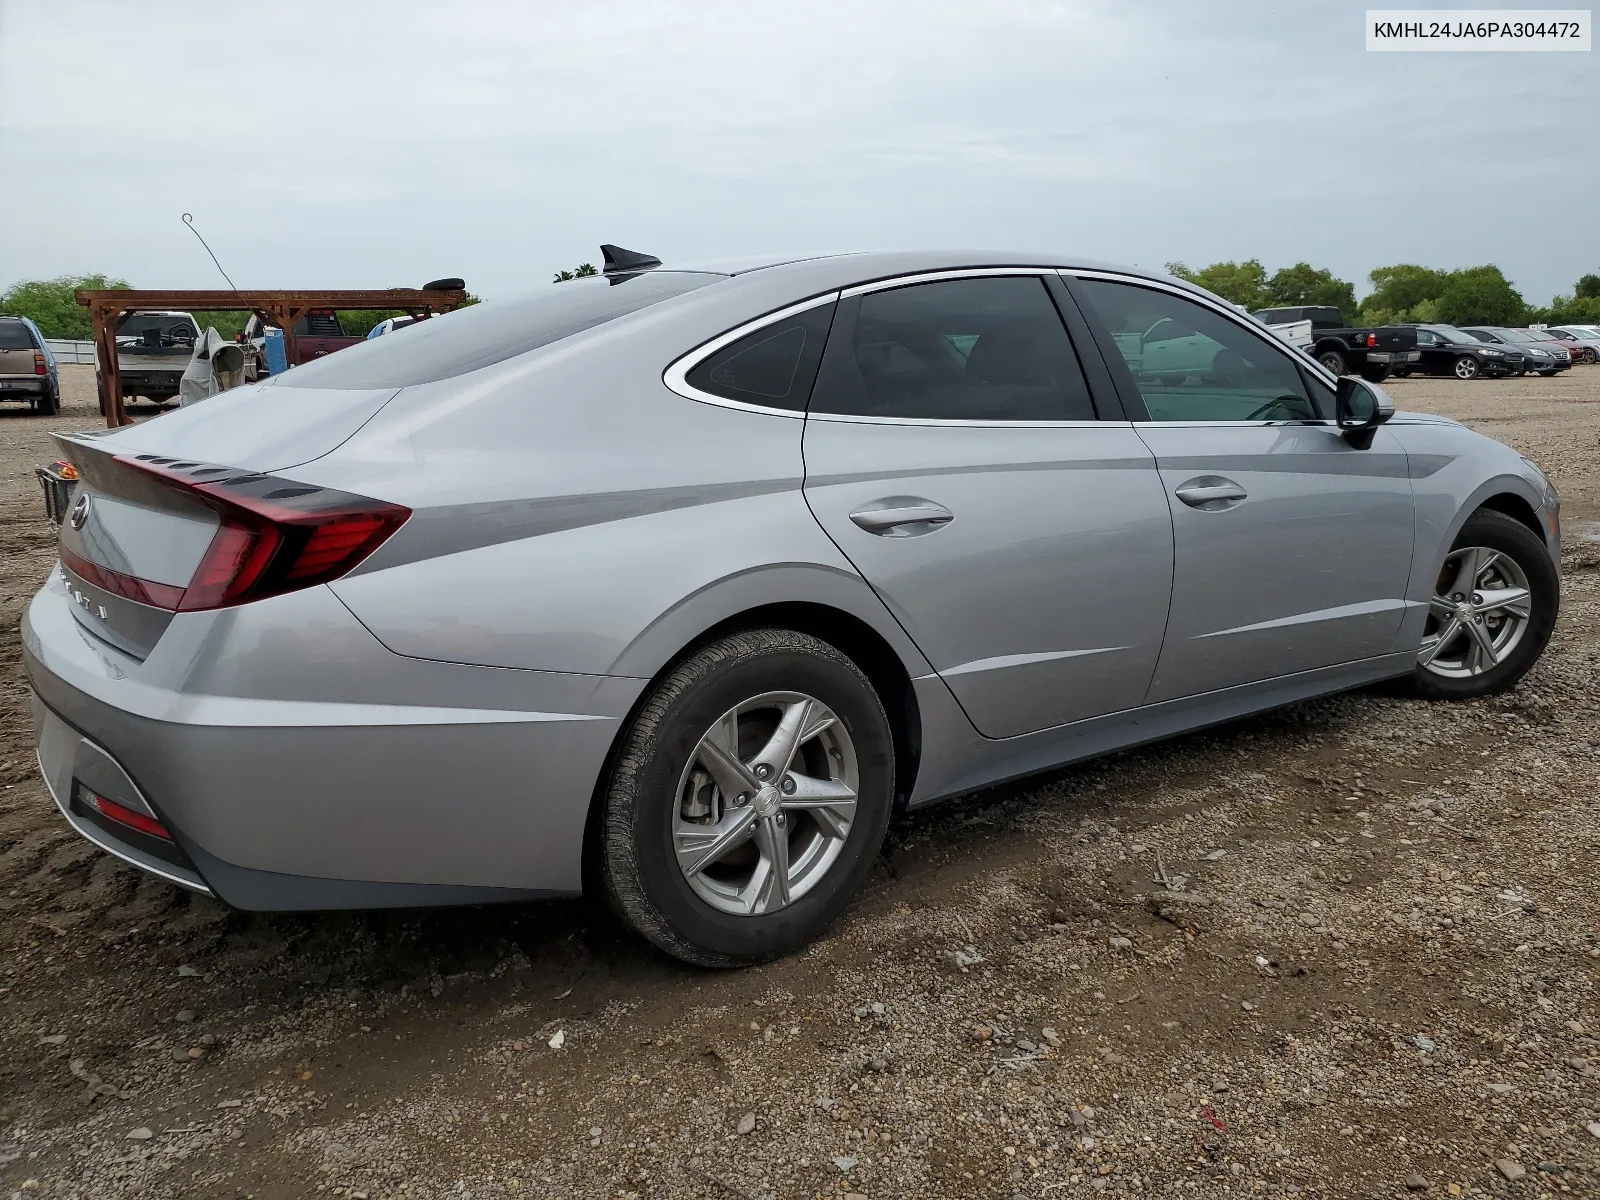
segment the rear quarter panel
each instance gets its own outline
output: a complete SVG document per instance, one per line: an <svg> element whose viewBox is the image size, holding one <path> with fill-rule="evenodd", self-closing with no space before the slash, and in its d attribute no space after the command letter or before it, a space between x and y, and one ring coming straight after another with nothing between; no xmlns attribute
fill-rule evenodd
<svg viewBox="0 0 1600 1200"><path fill-rule="evenodd" d="M802 496L801 417L737 410L683 398L661 383L661 372L678 355L742 320L790 301L786 296L704 305L691 318L650 310L492 369L403 391L373 422L336 453L295 470L293 475L408 505L415 515L388 544L333 590L387 647L399 654L459 663L649 678L705 630L752 607L805 600L857 615L890 642L913 677L930 670L881 603L817 524Z"/></svg>

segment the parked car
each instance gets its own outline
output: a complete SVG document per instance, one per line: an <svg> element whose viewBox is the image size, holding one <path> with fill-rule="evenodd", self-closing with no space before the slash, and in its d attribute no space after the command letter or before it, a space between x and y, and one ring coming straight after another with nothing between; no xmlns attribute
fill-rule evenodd
<svg viewBox="0 0 1600 1200"><path fill-rule="evenodd" d="M1279 325L1305 320L1311 321L1312 345L1309 352L1328 370L1336 375L1358 373L1370 382L1382 382L1393 368L1416 363L1420 359L1413 326L1346 327L1344 316L1338 308L1329 306L1289 306L1258 310L1253 315L1268 325Z"/></svg>
<svg viewBox="0 0 1600 1200"><path fill-rule="evenodd" d="M1542 333L1566 344L1574 363L1595 364L1600 358L1600 330L1571 326L1554 326L1539 330L1529 330L1535 333Z"/></svg>
<svg viewBox="0 0 1600 1200"><path fill-rule="evenodd" d="M124 400L142 397L159 404L176 398L183 375L189 364L200 330L191 313L174 311L140 311L124 314L115 331L120 389ZM103 387L99 390L101 411L105 412L106 402Z"/></svg>
<svg viewBox="0 0 1600 1200"><path fill-rule="evenodd" d="M310 362L342 349L361 344L364 337L346 335L335 311L331 309L317 309L309 312L297 320L294 325L295 345L291 367ZM247 348L246 377L253 380L267 375L265 344L266 324L259 316L252 315L237 340Z"/></svg>
<svg viewBox="0 0 1600 1200"><path fill-rule="evenodd" d="M35 411L42 415L52 415L59 411L60 399L58 366L53 354L36 324L27 317L0 315L0 401L18 400L31 403Z"/></svg>
<svg viewBox="0 0 1600 1200"><path fill-rule="evenodd" d="M1525 371L1534 371L1547 378L1571 367L1572 358L1563 344L1550 342L1522 330L1500 327L1468 327L1464 331L1480 341L1520 351L1526 359Z"/></svg>
<svg viewBox="0 0 1600 1200"><path fill-rule="evenodd" d="M368 340L379 337L397 330L411 326L430 318L419 316L406 315L386 318L373 326L366 336Z"/></svg>
<svg viewBox="0 0 1600 1200"><path fill-rule="evenodd" d="M1544 649L1558 609L1559 498L1536 466L1506 446L1443 417L1397 413L1380 387L1332 374L1217 298L1184 282L1054 255L874 253L671 269L616 251L604 276L481 304L127 429L54 436L82 477L51 578L27 607L20 645L35 697L41 770L68 823L112 854L244 909L462 905L599 891L645 939L691 962L724 966L766 959L813 939L842 911L872 868L892 812L1306 698L1394 677L1430 699L1476 698L1512 687ZM1165 320L1218 347L1209 370L1150 375L1142 358L1148 332Z"/></svg>
<svg viewBox="0 0 1600 1200"><path fill-rule="evenodd" d="M1396 368L1395 375L1405 377L1414 371L1434 375L1451 375L1464 380L1475 378L1481 375L1494 377L1521 374L1526 370L1526 359L1520 350L1507 345L1489 344L1449 325L1417 325L1417 339L1421 358L1414 367Z"/></svg>

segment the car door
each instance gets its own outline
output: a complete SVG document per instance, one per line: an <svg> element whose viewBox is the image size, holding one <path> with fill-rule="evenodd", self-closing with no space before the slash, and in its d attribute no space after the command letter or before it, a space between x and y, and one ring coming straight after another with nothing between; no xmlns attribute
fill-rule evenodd
<svg viewBox="0 0 1600 1200"><path fill-rule="evenodd" d="M1135 374L1124 360L1108 362L1123 391L1123 403L1154 455L1173 518L1175 555L1172 599L1164 646L1147 698L1153 703L1383 655L1392 651L1404 612L1413 545L1413 500L1406 455L1395 436L1380 428L1370 448L1357 450L1332 423L1333 391L1266 334L1175 287L1084 272L1070 283L1108 358L1117 356L1117 329L1147 328L1154 317L1168 316L1213 340L1215 368L1209 375L1176 381Z"/></svg>
<svg viewBox="0 0 1600 1200"><path fill-rule="evenodd" d="M805 494L817 520L890 608L984 736L1003 738L1135 706L1142 702L1159 655L1171 582L1172 526L1153 456L1118 409L1099 419L1068 324L1087 342L1087 330L1054 272L978 272L870 285L840 300L811 400L804 436ZM1108 404L1116 400L1103 364L1095 356L1088 363Z"/></svg>
<svg viewBox="0 0 1600 1200"><path fill-rule="evenodd" d="M1418 348L1421 356L1419 362L1421 370L1429 374L1439 374L1447 372L1453 364L1454 355L1448 353L1444 339L1438 334L1430 330L1419 328L1417 332Z"/></svg>

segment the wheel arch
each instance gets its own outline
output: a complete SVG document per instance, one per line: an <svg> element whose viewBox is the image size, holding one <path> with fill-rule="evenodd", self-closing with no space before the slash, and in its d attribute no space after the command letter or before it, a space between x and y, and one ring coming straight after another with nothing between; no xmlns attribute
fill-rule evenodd
<svg viewBox="0 0 1600 1200"><path fill-rule="evenodd" d="M1535 508L1528 500L1512 491L1501 491L1482 499L1472 512L1488 509L1511 517L1531 530L1548 546L1550 536L1538 518Z"/></svg>
<svg viewBox="0 0 1600 1200"><path fill-rule="evenodd" d="M933 670L860 577L830 570L819 576L814 568L774 567L726 581L677 607L640 636L618 660L614 671L650 679L617 730L591 795L584 839L583 860L584 891L589 893L599 870L600 816L604 810L603 796L617 755L638 710L647 702L656 684L685 659L713 640L747 629L775 627L807 633L838 648L862 670L877 693L890 723L895 755L895 804L901 810L913 792L922 758L922 714L912 680ZM738 597L748 599L751 577L759 578L764 600L737 604ZM777 575L792 587L805 581L786 597L782 589L772 587Z"/></svg>

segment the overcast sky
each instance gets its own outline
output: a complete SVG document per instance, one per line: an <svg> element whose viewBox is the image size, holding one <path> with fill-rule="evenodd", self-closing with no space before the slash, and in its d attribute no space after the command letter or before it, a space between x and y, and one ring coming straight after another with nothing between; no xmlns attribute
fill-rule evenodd
<svg viewBox="0 0 1600 1200"><path fill-rule="evenodd" d="M101 271L146 287L221 287L219 276L179 216L189 211L240 287L388 287L459 274L485 298L544 284L555 269L594 259L603 240L679 261L773 251L951 246L1062 250L1148 266L1258 257L1271 269L1304 259L1358 283L1373 266L1407 260L1445 268L1497 262L1530 299L1542 303L1600 262L1600 60L1586 54L1377 54L1364 51L1364 3L1103 3L1098 0L612 0L412 2L408 0L182 4L0 0L0 287L20 278Z"/></svg>

